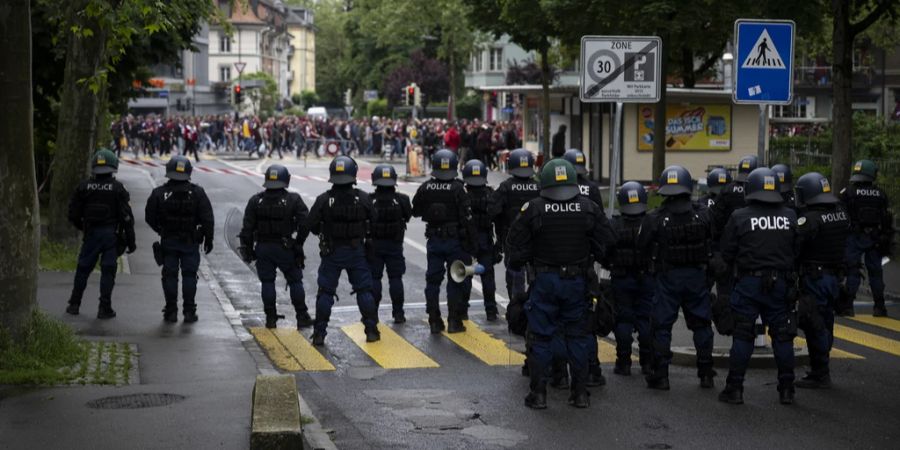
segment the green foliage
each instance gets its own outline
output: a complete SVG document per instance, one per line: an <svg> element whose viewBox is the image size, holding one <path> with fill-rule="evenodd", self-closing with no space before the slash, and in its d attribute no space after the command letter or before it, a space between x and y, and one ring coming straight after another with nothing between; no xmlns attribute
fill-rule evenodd
<svg viewBox="0 0 900 450"><path fill-rule="evenodd" d="M389 115L390 113L386 99L378 99L367 103L367 115L370 117L375 116L384 117Z"/></svg>
<svg viewBox="0 0 900 450"><path fill-rule="evenodd" d="M78 249L63 243L57 243L46 239L42 239L40 247L40 255L39 266L42 270L49 271L57 271L74 272L77 265L77 261Z"/></svg>
<svg viewBox="0 0 900 450"><path fill-rule="evenodd" d="M277 84L272 76L265 72L257 72L243 75L243 80L261 80L265 84L261 87L244 88L244 94L250 103L254 114L266 117L272 117L275 113L275 109L279 100Z"/></svg>
<svg viewBox="0 0 900 450"><path fill-rule="evenodd" d="M480 119L482 116L482 99L478 94L473 93L459 99L456 108L458 118L465 119Z"/></svg>
<svg viewBox="0 0 900 450"><path fill-rule="evenodd" d="M76 337L72 329L63 323L51 318L39 311L34 311L25 337L20 345L14 345L9 337L0 329L0 384L53 384L67 381L73 377L62 369L84 361L86 357L86 351L82 340Z"/></svg>
<svg viewBox="0 0 900 450"><path fill-rule="evenodd" d="M321 102L318 95L315 91L306 90L301 93L301 105L305 108L316 106Z"/></svg>

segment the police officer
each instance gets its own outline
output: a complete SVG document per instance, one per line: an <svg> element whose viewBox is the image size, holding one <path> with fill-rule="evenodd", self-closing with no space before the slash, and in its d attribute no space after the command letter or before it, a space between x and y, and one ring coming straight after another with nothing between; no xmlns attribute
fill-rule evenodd
<svg viewBox="0 0 900 450"><path fill-rule="evenodd" d="M574 167L564 159L553 159L542 168L540 197L525 203L508 233L507 247L510 266L519 271L526 264L530 264L535 274L526 306L529 328L530 393L525 399L526 406L536 409L546 409L546 389L548 370L554 356L554 349L565 348L572 376L570 404L581 409L589 406L587 387L589 346L594 337L590 331L587 285L587 272L593 270L593 262L603 259L607 247L613 244L615 240L608 222L595 203L580 195Z"/></svg>
<svg viewBox="0 0 900 450"><path fill-rule="evenodd" d="M737 277L730 300L735 321L726 387L719 396L720 401L735 404L743 404L743 384L747 367L754 349L755 320L758 315L768 327L778 371L778 391L781 404L792 404L794 396L794 359L793 340L796 334L796 318L793 314L793 290L797 218L794 211L784 206L779 187L780 181L776 173L769 168L757 168L748 176L745 189L748 206L734 212L725 227L721 244L724 260L734 266Z"/></svg>
<svg viewBox="0 0 900 450"><path fill-rule="evenodd" d="M597 204L602 212L603 204L601 194L598 184L587 178L586 159L584 153L577 149L570 149L563 155L563 159L569 162L575 167L578 178L578 182L580 194L586 196Z"/></svg>
<svg viewBox="0 0 900 450"><path fill-rule="evenodd" d="M377 165L372 172L372 182L375 187L375 192L371 197L376 216L370 225L369 238L367 242L367 257L373 280L373 295L377 308L382 298L382 276L386 268L392 307L392 315L395 323L401 324L406 321L404 310L404 287L402 277L406 270L406 264L403 252L403 244L406 228L412 214L412 209L409 197L405 194L396 191L397 174L392 165Z"/></svg>
<svg viewBox="0 0 900 450"><path fill-rule="evenodd" d="M303 245L310 232L306 223L308 209L299 194L286 190L290 183L290 173L284 166L273 164L265 172L264 191L256 194L249 200L245 210L242 229L239 235L241 244L240 251L242 259L249 264L256 259L257 274L261 283L261 295L263 302L267 328L275 328L279 317L276 307L276 269L280 270L289 287L291 302L295 311L298 329L312 326L312 320L309 315L305 300L305 293L301 270L304 265Z"/></svg>
<svg viewBox="0 0 900 450"><path fill-rule="evenodd" d="M461 260L467 263L471 262L471 255L477 253L476 231L473 224L470 204L463 182L457 178L459 164L457 156L452 150L442 149L432 155L432 178L421 185L413 198L413 216L420 217L426 222L427 260L425 298L431 333L441 333L445 329L439 306L440 287L447 268L456 260ZM463 321L467 315L464 295L471 289L471 278L467 279L462 283L457 283L448 277L447 284L448 319L447 330L451 334L465 331Z"/></svg>
<svg viewBox="0 0 900 450"><path fill-rule="evenodd" d="M693 181L690 174L685 168L676 165L667 168L661 173L659 194L666 197L661 207L654 211L639 237L641 247L653 255L653 268L656 274L656 289L652 319L654 350L652 373L646 375L646 379L649 389L669 390L668 368L672 358L671 345L672 327L678 316L679 306L683 311L687 327L692 331L697 357L696 363L701 387L710 388L714 386L714 375L712 353L714 337L711 326L711 309L706 270L711 251L711 227L705 208L691 200Z"/></svg>
<svg viewBox="0 0 900 450"><path fill-rule="evenodd" d="M795 201L792 170L787 164L775 164L771 168L779 179L781 188L781 193L785 206L792 209L796 207Z"/></svg>
<svg viewBox="0 0 900 450"><path fill-rule="evenodd" d="M712 208L722 191L724 187L733 181L732 177L729 171L720 167L711 170L707 176L707 193L699 198L699 203L709 208Z"/></svg>
<svg viewBox="0 0 900 450"><path fill-rule="evenodd" d="M811 371L802 379L796 382L795 386L805 388L828 388L831 384L829 365L829 354L833 343L834 305L838 301L847 239L850 227L849 217L837 197L832 194L829 182L822 174L811 172L799 177L796 186L796 203L801 215L797 221L801 296L798 325L804 332L809 347Z"/></svg>
<svg viewBox="0 0 900 450"><path fill-rule="evenodd" d="M365 240L369 232L369 225L375 217L375 211L368 194L354 187L358 170L357 162L346 156L336 156L329 165L331 189L318 196L310 211L308 220L311 232L319 236L321 262L318 272L318 290L314 331L312 338L313 345L323 346L341 272L347 270L349 280L356 295L367 343L380 341L380 333L377 327L378 320L377 307L372 291L373 287L372 274L366 259Z"/></svg>
<svg viewBox="0 0 900 450"><path fill-rule="evenodd" d="M115 282L117 266L117 258L124 252L133 253L136 249L133 216L129 203L130 197L128 191L113 175L118 170L118 159L113 152L103 148L92 156L91 164L93 177L78 184L69 204L68 219L79 231L83 232L83 240L79 253L73 287L66 312L77 316L88 279L99 258L101 271L100 282L100 294L97 318L102 319L114 318L116 313L111 306L111 297Z"/></svg>
<svg viewBox="0 0 900 450"><path fill-rule="evenodd" d="M540 192L540 185L534 178L534 158L530 151L523 149L518 149L511 152L508 159L507 170L511 177L501 183L493 195L493 205L497 216L498 243L504 244L509 229L516 218L521 208L526 202L539 196ZM526 283L524 271L512 269L507 258L505 276L507 289L510 301L524 301L526 294Z"/></svg>
<svg viewBox="0 0 900 450"><path fill-rule="evenodd" d="M183 309L184 321L190 324L197 321L195 297L200 259L199 246L203 245L205 253L209 254L213 248L214 216L210 202L203 188L191 182L192 164L186 157L178 155L171 158L166 165L166 176L169 181L153 190L145 208L145 220L152 229L162 237L158 245L162 258L162 284L165 301L163 315L166 322L177 322L178 273L180 266L182 277Z"/></svg>
<svg viewBox="0 0 900 450"><path fill-rule="evenodd" d="M887 316L887 311L885 306L883 272L881 264L882 257L890 254L893 235L893 219L888 209L889 203L886 193L875 184L878 170L874 162L867 160L860 160L854 164L850 181L850 186L841 192L841 198L847 208L852 228L847 244L846 258L848 269L846 285L847 294L839 313L845 316L854 316L853 302L861 282L861 268L860 259L864 260L874 301L873 316Z"/></svg>
<svg viewBox="0 0 900 450"><path fill-rule="evenodd" d="M612 288L616 309L616 325L614 331L616 339L616 360L614 373L627 376L631 374L633 333L637 332L639 345L639 361L644 375L650 374L651 368L653 338L650 326L650 316L652 311L655 288L655 281L649 270L650 257L639 246L639 235L642 228L648 222L647 209L647 192L639 182L629 181L622 185L617 194L621 215L613 217L611 223L617 239L607 263L610 270Z"/></svg>
<svg viewBox="0 0 900 450"><path fill-rule="evenodd" d="M497 251L494 236L495 219L494 214L495 208L490 204L493 200L493 188L487 185L487 166L480 160L474 159L467 162L463 168L462 177L466 187L466 192L471 206L473 223L477 233L477 250L473 256L485 269L481 275L482 289L487 320L491 322L498 320L498 310L495 295L496 288L494 267L496 258L502 257L502 253ZM464 296L467 306L470 295L470 289Z"/></svg>

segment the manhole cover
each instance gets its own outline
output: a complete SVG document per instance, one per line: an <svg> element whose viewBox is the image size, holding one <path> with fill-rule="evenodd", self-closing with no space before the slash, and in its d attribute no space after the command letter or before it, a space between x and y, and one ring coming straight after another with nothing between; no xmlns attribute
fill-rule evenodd
<svg viewBox="0 0 900 450"><path fill-rule="evenodd" d="M164 406L183 401L186 397L181 395L164 393L144 393L140 394L135 394L119 396L111 396L93 400L87 403L87 407L95 409L137 409Z"/></svg>

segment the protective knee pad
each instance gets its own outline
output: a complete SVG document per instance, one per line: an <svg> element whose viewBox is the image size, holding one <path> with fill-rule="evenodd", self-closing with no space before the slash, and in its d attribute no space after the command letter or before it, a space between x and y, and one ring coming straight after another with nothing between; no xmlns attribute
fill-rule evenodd
<svg viewBox="0 0 900 450"><path fill-rule="evenodd" d="M734 314L734 319L735 325L732 338L753 341L756 337L755 322L755 318Z"/></svg>
<svg viewBox="0 0 900 450"><path fill-rule="evenodd" d="M786 321L778 324L771 324L769 327L769 334L773 341L780 342L790 342L796 337L797 333L796 327L789 321Z"/></svg>
<svg viewBox="0 0 900 450"><path fill-rule="evenodd" d="M711 320L700 317L688 312L685 312L685 321L688 329L693 331L711 326Z"/></svg>

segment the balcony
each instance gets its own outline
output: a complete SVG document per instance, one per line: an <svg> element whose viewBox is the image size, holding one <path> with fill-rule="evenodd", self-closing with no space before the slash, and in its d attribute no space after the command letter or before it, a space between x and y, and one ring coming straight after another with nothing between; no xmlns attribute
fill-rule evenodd
<svg viewBox="0 0 900 450"><path fill-rule="evenodd" d="M833 78L833 70L831 66L798 66L794 68L794 81L797 88L809 90L828 90L832 88ZM857 89L866 89L873 85L881 82L881 76L872 68L868 66L855 66L853 72L852 88Z"/></svg>

